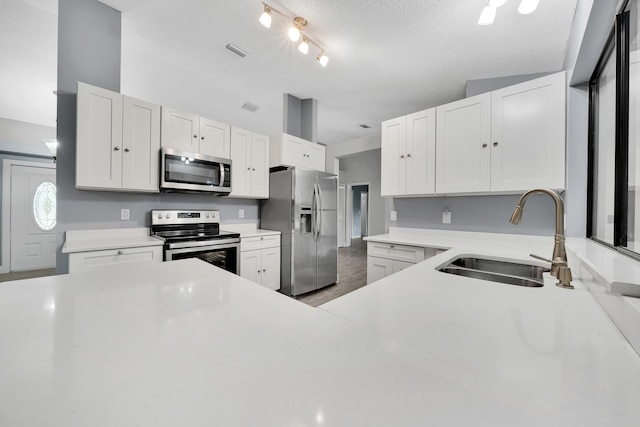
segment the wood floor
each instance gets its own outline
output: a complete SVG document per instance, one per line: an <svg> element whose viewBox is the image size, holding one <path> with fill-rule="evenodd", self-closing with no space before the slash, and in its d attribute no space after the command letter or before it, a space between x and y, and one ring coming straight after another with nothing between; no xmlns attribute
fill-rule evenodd
<svg viewBox="0 0 640 427"><path fill-rule="evenodd" d="M51 268L47 269L34 270L17 272L12 272L4 274L0 274L0 282L3 282L15 280L19 280L31 278L48 276L55 275L55 268Z"/></svg>
<svg viewBox="0 0 640 427"><path fill-rule="evenodd" d="M312 306L316 307L366 285L366 242L361 239L352 239L352 246L338 249L338 270L339 282L326 288L300 296L297 300Z"/></svg>

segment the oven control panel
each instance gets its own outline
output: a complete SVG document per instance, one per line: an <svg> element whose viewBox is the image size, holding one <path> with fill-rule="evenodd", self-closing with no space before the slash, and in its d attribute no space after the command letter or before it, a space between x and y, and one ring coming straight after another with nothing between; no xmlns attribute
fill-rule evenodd
<svg viewBox="0 0 640 427"><path fill-rule="evenodd" d="M201 210L197 211L175 210L151 210L151 225L195 224L218 223L220 222L220 214L218 210Z"/></svg>

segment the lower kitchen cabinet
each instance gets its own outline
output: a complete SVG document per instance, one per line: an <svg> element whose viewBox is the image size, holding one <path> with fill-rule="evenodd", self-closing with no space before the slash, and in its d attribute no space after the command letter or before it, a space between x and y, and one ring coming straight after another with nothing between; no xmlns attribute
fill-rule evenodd
<svg viewBox="0 0 640 427"><path fill-rule="evenodd" d="M268 236L245 237L241 238L240 267L240 276L273 290L280 289L280 235L266 235Z"/></svg>
<svg viewBox="0 0 640 427"><path fill-rule="evenodd" d="M130 248L124 247L119 249L79 252L69 254L69 273L73 273L92 270L104 266L125 263L149 261L162 262L163 258L163 251L162 246L148 246L146 247L136 247Z"/></svg>
<svg viewBox="0 0 640 427"><path fill-rule="evenodd" d="M369 241L367 244L367 284L369 284L400 271L437 254L443 250L436 248L429 248L387 243L375 242Z"/></svg>

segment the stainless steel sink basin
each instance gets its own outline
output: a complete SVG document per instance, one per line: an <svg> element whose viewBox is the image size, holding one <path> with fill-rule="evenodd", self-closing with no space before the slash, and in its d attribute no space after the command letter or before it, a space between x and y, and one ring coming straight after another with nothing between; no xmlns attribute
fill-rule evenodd
<svg viewBox="0 0 640 427"><path fill-rule="evenodd" d="M449 262L438 268L438 270L446 273L489 281L529 287L542 287L544 284L543 273L551 271L549 268L518 262L498 260L474 257L460 257Z"/></svg>

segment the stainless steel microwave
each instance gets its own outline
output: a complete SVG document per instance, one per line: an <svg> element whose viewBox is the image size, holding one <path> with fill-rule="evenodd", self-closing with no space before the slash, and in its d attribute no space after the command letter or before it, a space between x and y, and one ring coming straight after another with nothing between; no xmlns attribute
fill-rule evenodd
<svg viewBox="0 0 640 427"><path fill-rule="evenodd" d="M160 154L160 191L169 192L209 193L219 195L228 195L231 191L231 169L232 161L228 159L209 156L167 148L162 148Z"/></svg>

